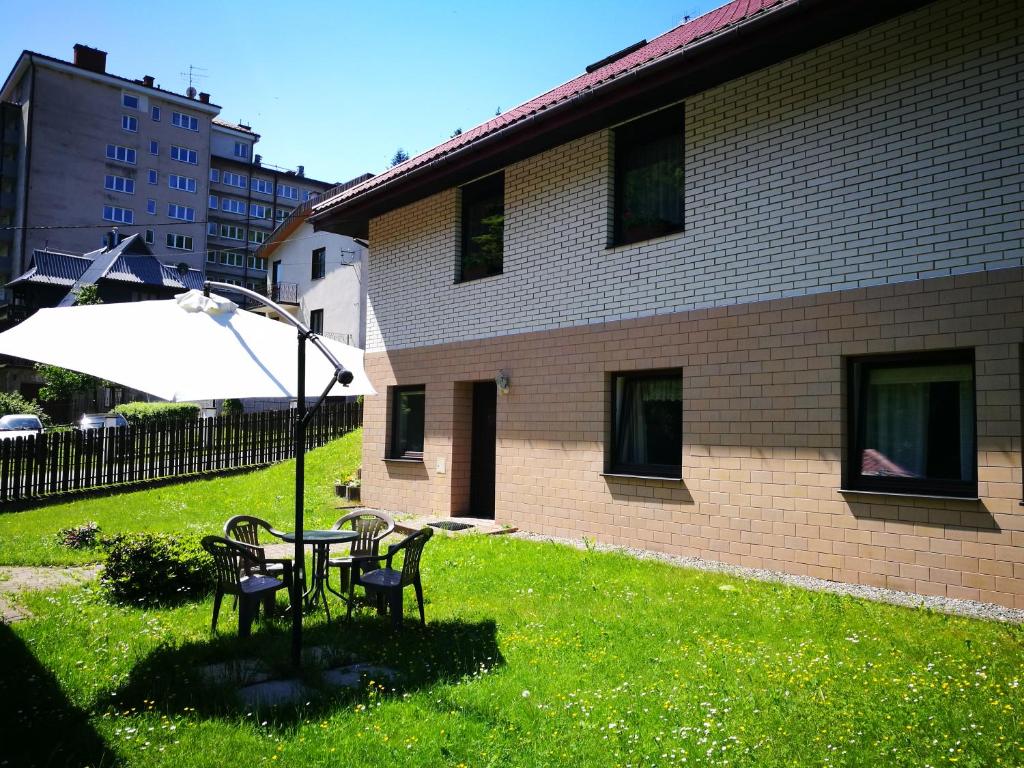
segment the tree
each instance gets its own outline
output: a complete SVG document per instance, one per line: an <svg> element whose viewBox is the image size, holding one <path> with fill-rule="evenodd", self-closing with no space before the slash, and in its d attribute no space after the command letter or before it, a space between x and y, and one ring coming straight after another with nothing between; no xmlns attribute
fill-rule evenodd
<svg viewBox="0 0 1024 768"><path fill-rule="evenodd" d="M390 166L394 167L408 160L410 155L402 148L399 146L391 160Z"/></svg>
<svg viewBox="0 0 1024 768"><path fill-rule="evenodd" d="M97 389L111 385L107 382L89 375L73 371L56 366L39 363L34 367L44 382L39 392L39 398L47 402L68 399L79 393L92 393L94 407L98 400ZM76 293L76 305L102 304L96 284L88 284L81 287Z"/></svg>

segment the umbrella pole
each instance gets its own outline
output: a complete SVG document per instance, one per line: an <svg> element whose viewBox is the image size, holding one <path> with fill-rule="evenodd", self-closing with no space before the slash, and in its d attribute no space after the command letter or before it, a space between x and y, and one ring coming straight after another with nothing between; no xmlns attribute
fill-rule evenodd
<svg viewBox="0 0 1024 768"><path fill-rule="evenodd" d="M296 469L295 470L295 530L294 555L296 584L292 610L292 661L295 669L299 669L301 665L302 631L302 591L305 584L305 565L303 543L304 515L304 464L305 442L305 336L300 330L298 337L297 399L294 432Z"/></svg>

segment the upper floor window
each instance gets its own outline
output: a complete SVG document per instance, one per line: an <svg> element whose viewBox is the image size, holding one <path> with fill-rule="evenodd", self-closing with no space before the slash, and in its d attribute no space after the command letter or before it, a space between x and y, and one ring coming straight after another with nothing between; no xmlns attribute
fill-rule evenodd
<svg viewBox="0 0 1024 768"><path fill-rule="evenodd" d="M271 181L263 179L252 178L251 183L251 189L255 192L264 193L262 194L272 195L275 187Z"/></svg>
<svg viewBox="0 0 1024 768"><path fill-rule="evenodd" d="M317 248L312 251L311 268L311 279L321 279L325 277L326 258L325 257L326 252L325 248Z"/></svg>
<svg viewBox="0 0 1024 768"><path fill-rule="evenodd" d="M135 109L139 109L140 102L139 101L139 97L131 94L123 93L122 96L122 106L126 108Z"/></svg>
<svg viewBox="0 0 1024 768"><path fill-rule="evenodd" d="M285 220L290 212L290 210L282 208L277 208L275 211L275 221L278 222Z"/></svg>
<svg viewBox="0 0 1024 768"><path fill-rule="evenodd" d="M149 145L149 151L151 155L158 156L159 154L159 142L155 140L150 140Z"/></svg>
<svg viewBox="0 0 1024 768"><path fill-rule="evenodd" d="M254 203L250 203L250 215L255 218L264 219L269 219L271 210L268 206Z"/></svg>
<svg viewBox="0 0 1024 768"><path fill-rule="evenodd" d="M106 147L106 158L134 165L137 160L137 154L135 149L125 147L117 145L108 144Z"/></svg>
<svg viewBox="0 0 1024 768"><path fill-rule="evenodd" d="M153 121L161 121L161 108L155 105L151 107L151 117Z"/></svg>
<svg viewBox="0 0 1024 768"><path fill-rule="evenodd" d="M249 241L256 244L262 244L269 238L271 233L265 231L250 229L249 232Z"/></svg>
<svg viewBox="0 0 1024 768"><path fill-rule="evenodd" d="M226 185L238 187L238 188L245 189L247 185L247 176L227 171L222 172L222 182Z"/></svg>
<svg viewBox="0 0 1024 768"><path fill-rule="evenodd" d="M138 118L130 115L122 115L122 129L129 132L138 132Z"/></svg>
<svg viewBox="0 0 1024 768"><path fill-rule="evenodd" d="M186 148L172 145L170 149L170 155L171 159L181 162L195 165L198 164L198 155L196 150Z"/></svg>
<svg viewBox="0 0 1024 768"><path fill-rule="evenodd" d="M932 495L977 496L977 442L973 350L950 351L856 358L849 361L848 378L849 452L847 458L847 486L855 490Z"/></svg>
<svg viewBox="0 0 1024 768"><path fill-rule="evenodd" d="M208 200L208 207L214 210L218 209L219 205L219 200L217 195L210 194Z"/></svg>
<svg viewBox="0 0 1024 768"><path fill-rule="evenodd" d="M134 215L131 209L113 206L103 206L103 219L109 221L127 224L134 224Z"/></svg>
<svg viewBox="0 0 1024 768"><path fill-rule="evenodd" d="M303 194L303 200L308 201L311 199L317 198L319 195L319 193L312 191L307 190Z"/></svg>
<svg viewBox="0 0 1024 768"><path fill-rule="evenodd" d="M209 176L211 182L219 182L220 178L220 171L215 168L211 168Z"/></svg>
<svg viewBox="0 0 1024 768"><path fill-rule="evenodd" d="M458 279L462 282L498 274L503 271L504 189L504 172L502 171L467 185L461 188L462 236L460 266Z"/></svg>
<svg viewBox="0 0 1024 768"><path fill-rule="evenodd" d="M235 141L234 144L234 156L240 158L248 158L249 154L249 148L247 144L243 142L239 142Z"/></svg>
<svg viewBox="0 0 1024 768"><path fill-rule="evenodd" d="M195 208L174 203L168 203L168 218L177 219L190 222L195 221Z"/></svg>
<svg viewBox="0 0 1024 768"><path fill-rule="evenodd" d="M323 334L323 309L310 310L309 325L310 330L317 334Z"/></svg>
<svg viewBox="0 0 1024 768"><path fill-rule="evenodd" d="M196 117L184 113L172 112L172 125L185 129L193 131L199 131L199 123Z"/></svg>
<svg viewBox="0 0 1024 768"><path fill-rule="evenodd" d="M113 175L105 175L105 179L104 188L108 190L130 194L134 194L135 190L135 181L129 178Z"/></svg>
<svg viewBox="0 0 1024 768"><path fill-rule="evenodd" d="M677 478L681 477L682 451L682 372L678 369L663 371L650 371L616 374L612 376L611 444L609 454L609 470L613 473Z"/></svg>
<svg viewBox="0 0 1024 768"><path fill-rule="evenodd" d="M279 196L290 199L298 200L298 190L296 187L287 185L279 184L277 190Z"/></svg>
<svg viewBox="0 0 1024 768"><path fill-rule="evenodd" d="M157 203L155 199L149 198L151 199L147 199L147 213L151 215L156 215L157 211Z"/></svg>
<svg viewBox="0 0 1024 768"><path fill-rule="evenodd" d="M196 179L189 177L173 174L168 174L168 184L169 188L176 189L193 193L197 192L197 184Z"/></svg>
<svg viewBox="0 0 1024 768"><path fill-rule="evenodd" d="M237 240L244 240L244 231L243 227L234 225L220 224L219 229L219 236L223 238Z"/></svg>
<svg viewBox="0 0 1024 768"><path fill-rule="evenodd" d="M158 172L152 169L148 169L148 184L158 184Z"/></svg>
<svg viewBox="0 0 1024 768"><path fill-rule="evenodd" d="M168 248L179 250L193 251L193 238L187 235L172 233L166 233L166 244Z"/></svg>
<svg viewBox="0 0 1024 768"><path fill-rule="evenodd" d="M246 206L244 201L237 200L225 197L226 198L222 198L222 210L226 212L237 214L244 215L246 211Z"/></svg>
<svg viewBox="0 0 1024 768"><path fill-rule="evenodd" d="M250 269L261 271L266 271L267 267L266 257L258 257L250 255L247 260L247 264Z"/></svg>
<svg viewBox="0 0 1024 768"><path fill-rule="evenodd" d="M614 244L619 245L646 240L681 231L684 224L684 112L682 107L672 107L622 125L614 131L615 155L615 197Z"/></svg>
<svg viewBox="0 0 1024 768"><path fill-rule="evenodd" d="M145 229L145 242L148 244L155 244L155 230L151 229Z"/></svg>

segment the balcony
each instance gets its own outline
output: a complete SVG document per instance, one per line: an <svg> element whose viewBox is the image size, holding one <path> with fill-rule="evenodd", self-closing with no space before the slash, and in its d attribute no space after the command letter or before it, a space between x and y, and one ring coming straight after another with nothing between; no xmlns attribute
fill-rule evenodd
<svg viewBox="0 0 1024 768"><path fill-rule="evenodd" d="M298 305L298 288L297 284L291 283L275 283L271 286L270 299L279 304L287 304Z"/></svg>

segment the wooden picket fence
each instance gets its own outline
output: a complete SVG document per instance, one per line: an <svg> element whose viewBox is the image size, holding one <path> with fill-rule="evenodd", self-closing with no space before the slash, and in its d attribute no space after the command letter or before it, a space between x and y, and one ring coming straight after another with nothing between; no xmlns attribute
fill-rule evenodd
<svg viewBox="0 0 1024 768"><path fill-rule="evenodd" d="M146 425L46 433L42 435L0 440L0 503L23 500L105 486L152 481L231 469L265 465L294 457L294 410L282 410ZM361 426L362 418L361 403L324 403L306 427L306 447L318 447Z"/></svg>

